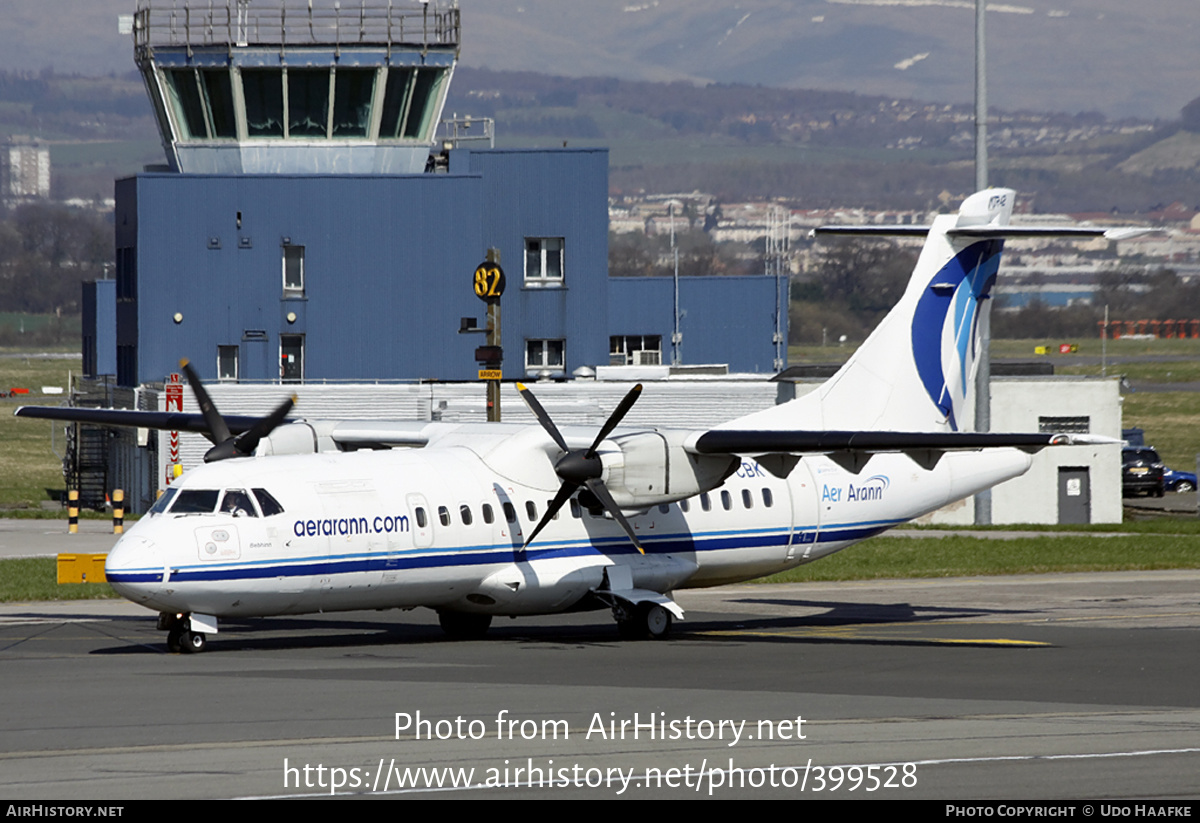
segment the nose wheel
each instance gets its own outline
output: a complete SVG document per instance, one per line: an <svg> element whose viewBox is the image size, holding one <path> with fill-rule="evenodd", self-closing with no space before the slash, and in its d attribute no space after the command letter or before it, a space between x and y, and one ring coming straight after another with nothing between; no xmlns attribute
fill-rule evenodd
<svg viewBox="0 0 1200 823"><path fill-rule="evenodd" d="M167 644L169 652L186 654L201 653L207 649L207 637L204 632L192 631L190 618L185 615L160 614L159 629L167 628Z"/></svg>

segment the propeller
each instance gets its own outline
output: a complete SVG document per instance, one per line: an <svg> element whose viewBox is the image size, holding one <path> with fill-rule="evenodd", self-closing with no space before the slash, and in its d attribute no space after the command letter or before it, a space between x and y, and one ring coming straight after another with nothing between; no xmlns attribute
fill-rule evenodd
<svg viewBox="0 0 1200 823"><path fill-rule="evenodd" d="M604 424L589 448L571 450L556 426L534 395L526 386L518 382L517 387L522 397L539 422L563 453L555 462L554 469L563 482L544 515L524 544L526 548L581 486L592 494L601 505L622 527L640 553L645 554L633 529L613 499L602 479L603 466L596 450L618 425L636 401L642 390L642 384L637 384L629 391Z"/></svg>
<svg viewBox="0 0 1200 823"><path fill-rule="evenodd" d="M208 428L205 436L215 445L203 455L206 463L229 458L251 456L263 437L269 434L284 420L295 404L296 396L288 398L268 415L257 420L249 429L237 436L232 434L226 422L217 409L189 361L184 359L180 363L195 396Z"/></svg>

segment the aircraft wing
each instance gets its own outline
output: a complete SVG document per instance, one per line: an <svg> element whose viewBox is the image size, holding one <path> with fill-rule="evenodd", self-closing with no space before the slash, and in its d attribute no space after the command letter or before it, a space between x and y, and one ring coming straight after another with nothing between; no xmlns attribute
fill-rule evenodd
<svg viewBox="0 0 1200 823"><path fill-rule="evenodd" d="M203 415L178 412L162 412L119 409L96 409L76 407L53 407L21 406L15 412L15 416L85 423L95 425L168 430L206 433L210 430ZM250 430L260 418L234 415L224 417L231 434L239 434Z"/></svg>
<svg viewBox="0 0 1200 823"><path fill-rule="evenodd" d="M1110 438L1084 435L974 432L947 433L874 431L791 431L718 429L707 431L697 438L688 450L698 454L809 453L825 453L837 451L878 452L899 452L911 450L936 450L943 451L1009 447L1036 450L1053 445L1074 445L1119 442Z"/></svg>

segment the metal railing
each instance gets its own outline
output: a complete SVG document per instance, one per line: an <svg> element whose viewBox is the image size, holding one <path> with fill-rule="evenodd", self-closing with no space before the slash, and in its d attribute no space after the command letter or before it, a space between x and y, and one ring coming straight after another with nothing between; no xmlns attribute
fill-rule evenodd
<svg viewBox="0 0 1200 823"><path fill-rule="evenodd" d="M458 47L460 30L460 14L457 5L442 7L435 2L398 4L390 0L333 0L156 0L139 0L133 26L135 50L140 59L156 47L267 46L284 48L317 45L345 46L364 45L385 46Z"/></svg>

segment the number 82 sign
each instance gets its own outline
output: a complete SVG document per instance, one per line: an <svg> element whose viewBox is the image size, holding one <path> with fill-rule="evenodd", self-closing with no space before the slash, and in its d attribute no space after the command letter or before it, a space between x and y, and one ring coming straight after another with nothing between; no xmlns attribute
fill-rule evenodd
<svg viewBox="0 0 1200 823"><path fill-rule="evenodd" d="M474 293L482 300L489 302L497 300L502 296L506 283L506 279L502 269L498 264L490 262L484 262L475 269L473 280Z"/></svg>

